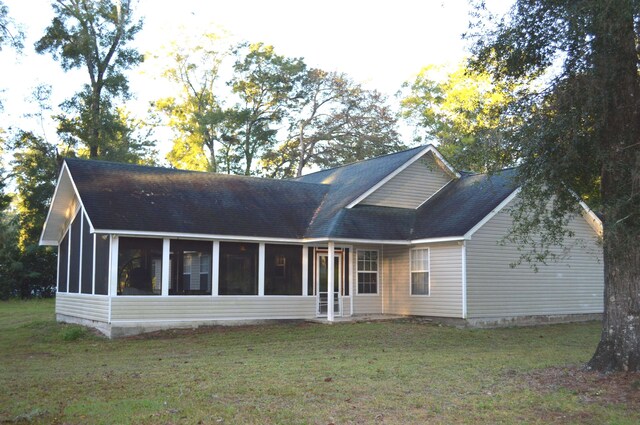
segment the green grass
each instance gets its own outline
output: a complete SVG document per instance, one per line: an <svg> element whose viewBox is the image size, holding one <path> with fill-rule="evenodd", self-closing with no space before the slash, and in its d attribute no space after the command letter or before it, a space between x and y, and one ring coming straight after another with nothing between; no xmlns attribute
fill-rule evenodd
<svg viewBox="0 0 640 425"><path fill-rule="evenodd" d="M531 373L547 367L568 367L586 362L598 341L599 323L490 330L461 329L408 321L327 325L313 324L285 324L168 332L149 337L107 340L76 326L55 324L52 301L0 302L0 422L86 424L164 423L207 424L341 424L468 423L493 424L546 423L639 424L640 413L625 403L585 402L580 393L561 386L542 387L531 384Z"/></svg>

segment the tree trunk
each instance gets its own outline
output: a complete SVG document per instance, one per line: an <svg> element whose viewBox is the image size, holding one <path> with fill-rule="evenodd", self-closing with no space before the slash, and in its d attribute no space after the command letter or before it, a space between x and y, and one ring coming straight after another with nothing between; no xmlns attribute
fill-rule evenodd
<svg viewBox="0 0 640 425"><path fill-rule="evenodd" d="M632 0L613 0L599 3L594 8L594 68L597 96L602 108L602 120L599 126L600 145L603 158L601 189L604 212L604 254L605 282L603 328L599 345L587 367L605 372L614 371L640 371L640 193L640 127L638 77Z"/></svg>
<svg viewBox="0 0 640 425"><path fill-rule="evenodd" d="M298 148L299 154L298 163L295 176L298 177L302 176L303 169L306 164L305 156L306 147L304 141L304 125L301 121L299 128L299 144Z"/></svg>
<svg viewBox="0 0 640 425"><path fill-rule="evenodd" d="M100 134L100 89L94 85L91 96L91 119L90 140L88 141L89 149L89 157L92 159L98 158L99 154Z"/></svg>

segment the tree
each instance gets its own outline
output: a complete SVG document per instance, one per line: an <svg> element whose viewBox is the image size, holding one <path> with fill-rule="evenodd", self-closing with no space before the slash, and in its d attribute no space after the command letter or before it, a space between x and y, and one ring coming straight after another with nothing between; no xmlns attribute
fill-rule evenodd
<svg viewBox="0 0 640 425"><path fill-rule="evenodd" d="M87 147L90 159L101 157L113 141L113 135L123 131L121 127L123 123L114 109L113 101L117 98L128 99L130 95L127 78L124 72L142 61L142 56L134 49L126 47L142 27L142 22L134 20L130 0L91 1L87 0L56 0L53 4L55 16L44 35L35 45L36 51L40 53L47 52L60 61L64 71L79 68L86 68L90 82L77 94L62 105L68 116L60 116L60 132L62 136Z"/></svg>
<svg viewBox="0 0 640 425"><path fill-rule="evenodd" d="M310 165L333 166L377 156L399 150L401 146L396 127L396 117L380 92L367 90L343 74L334 72L330 73L319 69L308 69L303 78L299 81L300 87L298 94L287 111L286 119L288 123L289 130L287 138L274 149L266 153L262 159L263 168L273 177L287 177L300 176L305 168Z"/></svg>
<svg viewBox="0 0 640 425"><path fill-rule="evenodd" d="M3 45L8 45L19 51L23 48L24 33L22 30L9 15L9 10L2 0L0 3L0 51Z"/></svg>
<svg viewBox="0 0 640 425"><path fill-rule="evenodd" d="M238 100L235 105L225 111L225 118L227 131L226 139L233 144L238 155L244 159L244 175L251 175L254 159L275 145L278 128L274 127L285 118L287 109L296 98L300 96L300 83L305 74L306 66L301 58L288 58L275 53L273 46L267 46L262 43L251 44L243 43L234 51L237 59L233 67L234 75L228 83Z"/></svg>
<svg viewBox="0 0 640 425"><path fill-rule="evenodd" d="M56 179L61 161L56 147L30 132L19 131L13 139L14 158L12 170L17 188L16 201L18 231L17 232L17 256L13 263L15 293L25 299L34 296L50 296L55 292L56 270L56 252L50 247L39 246L40 235L54 190Z"/></svg>
<svg viewBox="0 0 640 425"><path fill-rule="evenodd" d="M514 235L522 241L530 240L535 232L544 231L548 242L559 243L568 235L560 217L576 208L573 192L586 199L597 189L604 224L603 243L605 279L603 328L598 348L587 366L602 371L640 371L640 63L636 45L640 32L640 2L636 0L582 0L570 2L543 0L518 0L507 16L496 22L493 27L475 26L478 35L474 51L476 59L470 64L477 69L489 72L496 80L529 84L535 81L542 89L531 88L527 96L522 96L511 112L527 117L511 143L522 155L520 171L522 205L516 212L517 223ZM552 199L552 208L542 208L539 199Z"/></svg>
<svg viewBox="0 0 640 425"><path fill-rule="evenodd" d="M509 143L510 135L522 120L517 116L509 116L508 109L517 97L517 88L512 84L502 81L494 82L487 73L475 71L463 65L453 71L446 73L445 79L438 76L444 72L443 67L430 66L423 68L413 82L403 84L405 92L401 102L401 115L416 128L416 140L425 141L437 141L441 152L456 168L478 172L484 172L493 167L503 168L514 165L518 158L518 152Z"/></svg>
<svg viewBox="0 0 640 425"><path fill-rule="evenodd" d="M220 168L217 147L221 147L222 154L229 151L222 136L226 116L218 99L216 83L218 79L220 66L229 49L222 46L222 37L212 33L202 35L200 42L195 47L186 47L173 44L167 55L173 63L161 74L168 80L178 85L180 92L178 96L161 99L155 102L155 108L168 117L168 125L177 134L168 158L172 165L182 168L216 172L225 170L231 172L224 157Z"/></svg>

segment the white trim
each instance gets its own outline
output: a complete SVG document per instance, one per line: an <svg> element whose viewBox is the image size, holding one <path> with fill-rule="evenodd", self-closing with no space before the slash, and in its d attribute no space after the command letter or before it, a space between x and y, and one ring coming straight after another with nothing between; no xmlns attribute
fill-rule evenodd
<svg viewBox="0 0 640 425"><path fill-rule="evenodd" d="M350 289L349 287L350 309L350 316L353 316L354 312L354 305L355 291L356 291L355 287L357 286L354 277L353 269L354 269L353 262L354 264L354 255L356 250L351 245L349 248L349 271L348 269L349 277L349 281ZM343 281L344 283L344 276Z"/></svg>
<svg viewBox="0 0 640 425"><path fill-rule="evenodd" d="M308 296L308 263L309 260L308 255L308 247L303 245L302 250L302 296Z"/></svg>
<svg viewBox="0 0 640 425"><path fill-rule="evenodd" d="M212 296L219 297L219 269L220 241L213 241L212 254Z"/></svg>
<svg viewBox="0 0 640 425"><path fill-rule="evenodd" d="M376 252L376 271L370 271L360 270L357 263L356 268L355 280L357 280L356 291L353 295L362 296L378 296L380 293L380 251L377 249L357 249L356 252L355 261L359 262L358 256L360 252ZM376 275L376 293L359 293L359 273L367 273Z"/></svg>
<svg viewBox="0 0 640 425"><path fill-rule="evenodd" d="M334 302L334 270L335 266L334 262L335 252L335 247L334 242L329 241L328 244L328 248L327 273L328 273L327 280L327 321L332 322L334 321L334 311L335 307Z"/></svg>
<svg viewBox="0 0 640 425"><path fill-rule="evenodd" d="M39 245L52 245L54 244L52 240L44 240L43 237L46 230L47 226L54 203L62 177L65 171L68 173L69 179L71 183L73 191L78 200L79 206L85 211L86 211L74 181L71 173L65 160L62 166L58 178L54 192L45 221L41 234ZM90 232L95 234L95 229L90 218L87 213L87 219L90 226Z"/></svg>
<svg viewBox="0 0 640 425"><path fill-rule="evenodd" d="M460 175L442 156L433 145L428 145L428 146L415 155L402 165L381 180L345 207L350 209L365 199L397 175L428 153L432 152L449 170L452 173L459 179Z"/></svg>
<svg viewBox="0 0 640 425"><path fill-rule="evenodd" d="M431 270L430 272L431 264L430 256L431 252L431 247L419 247L417 248L412 248L409 252L409 297L430 297L432 293L431 286ZM424 272L428 273L428 294L412 294L412 272ZM427 250L427 258L428 266L427 270L413 270L413 266L412 253L419 250Z"/></svg>
<svg viewBox="0 0 640 425"><path fill-rule="evenodd" d="M303 243L318 244L323 244L331 240L338 244L378 244L401 245L409 245L413 242L410 240L376 240L366 239L344 238L335 238L324 237L320 238L303 239Z"/></svg>
<svg viewBox="0 0 640 425"><path fill-rule="evenodd" d="M118 275L118 263L119 243L119 239L116 235L111 235L110 254L110 261L109 292L108 290L109 296L117 297Z"/></svg>
<svg viewBox="0 0 640 425"><path fill-rule="evenodd" d="M63 165L57 179L55 187L53 197L52 195L51 201L44 224L42 229L40 238L39 243L41 245L45 245L43 238L51 213L58 190L60 182L62 178L66 163L63 161ZM51 242L50 240L45 242ZM64 232L63 235L64 238Z"/></svg>
<svg viewBox="0 0 640 425"><path fill-rule="evenodd" d="M466 247L466 242L462 240L461 247L461 257L462 289L462 318L465 319L467 318L467 270Z"/></svg>
<svg viewBox="0 0 640 425"><path fill-rule="evenodd" d="M432 243L451 242L455 242L459 241L464 240L464 236L453 236L451 237L444 237L430 238L411 240L410 243L411 245L424 244Z"/></svg>
<svg viewBox="0 0 640 425"><path fill-rule="evenodd" d="M165 297L169 295L170 273L170 238L163 238L162 262L161 273L161 296Z"/></svg>
<svg viewBox="0 0 640 425"><path fill-rule="evenodd" d="M112 292L111 282L113 273L115 274L112 267L112 247L113 239L112 235L108 235L109 246L108 253L108 268L107 272L108 276L107 287L107 295L109 299L108 314L108 323L111 323L112 304L111 302L114 295Z"/></svg>
<svg viewBox="0 0 640 425"><path fill-rule="evenodd" d="M380 260L379 269L379 274L380 278L379 283L379 288L381 300L381 314L385 314L384 292L384 288L383 284L384 280L384 245L381 245L380 250L380 255L379 262Z"/></svg>
<svg viewBox="0 0 640 425"><path fill-rule="evenodd" d="M229 235L185 233L179 232L166 232L144 231L105 229L98 229L97 233L108 233L120 236L164 237L168 237L174 239L214 239L222 241L234 241L251 243L264 242L279 242L300 244L304 242L304 239L263 237Z"/></svg>
<svg viewBox="0 0 640 425"><path fill-rule="evenodd" d="M72 226L73 220L72 220L69 225L67 231L68 238L67 255L67 271L66 278L67 282L66 287L66 293L70 293L70 270L71 248L71 240ZM64 235L63 238L64 240Z"/></svg>
<svg viewBox="0 0 640 425"><path fill-rule="evenodd" d="M56 259L57 263L56 276L56 295L59 291L60 287L60 248L61 244L59 243L58 242L57 249L57 254ZM64 239L64 234L63 237Z"/></svg>
<svg viewBox="0 0 640 425"><path fill-rule="evenodd" d="M603 226L602 222L598 216L590 209L586 203L578 198L580 204L584 210L584 214L585 214L592 220L587 220L588 223L597 234L601 237L603 236Z"/></svg>
<svg viewBox="0 0 640 425"><path fill-rule="evenodd" d="M465 234L463 239L467 240L471 238L476 231L477 231L492 218L497 214L504 208L520 193L521 189L522 188L518 187L506 198L497 206L481 220L474 226Z"/></svg>
<svg viewBox="0 0 640 425"><path fill-rule="evenodd" d="M97 235L93 232L93 244L92 265L92 294L95 295L95 283L96 263L96 239Z"/></svg>
<svg viewBox="0 0 640 425"><path fill-rule="evenodd" d="M258 296L263 297L265 294L265 259L266 255L265 250L265 243L260 243L258 253Z"/></svg>
<svg viewBox="0 0 640 425"><path fill-rule="evenodd" d="M83 245L84 221L83 210L81 207L80 212L80 229L79 248L78 283L78 293L82 293L82 286L83 281L82 276L83 269L82 265L83 255ZM78 218L77 214L74 220Z"/></svg>

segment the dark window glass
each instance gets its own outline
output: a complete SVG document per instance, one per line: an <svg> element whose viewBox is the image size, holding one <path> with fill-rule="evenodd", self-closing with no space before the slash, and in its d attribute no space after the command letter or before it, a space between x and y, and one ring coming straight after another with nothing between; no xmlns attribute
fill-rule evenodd
<svg viewBox="0 0 640 425"><path fill-rule="evenodd" d="M81 224L81 212L76 215L76 216L71 226L71 243L70 250L69 287L69 293L79 293L80 257Z"/></svg>
<svg viewBox="0 0 640 425"><path fill-rule="evenodd" d="M82 258L81 293L90 294L93 292L93 236L90 232L89 222L83 214L82 246Z"/></svg>
<svg viewBox="0 0 640 425"><path fill-rule="evenodd" d="M315 289L314 260L314 248L309 246L308 251L308 260L307 258L308 264L308 295L311 296L315 294L314 287Z"/></svg>
<svg viewBox="0 0 640 425"><path fill-rule="evenodd" d="M219 295L258 295L258 244L250 243L220 242L219 275Z"/></svg>
<svg viewBox="0 0 640 425"><path fill-rule="evenodd" d="M161 239L120 237L119 242L118 271L118 295L161 295L162 251L162 246L163 242Z"/></svg>
<svg viewBox="0 0 640 425"><path fill-rule="evenodd" d="M58 292L67 292L67 284L68 262L68 253L69 233L67 232L61 242L59 246L59 273Z"/></svg>
<svg viewBox="0 0 640 425"><path fill-rule="evenodd" d="M302 247L293 245L284 245L266 244L265 249L265 295L302 295Z"/></svg>
<svg viewBox="0 0 640 425"><path fill-rule="evenodd" d="M170 246L170 272L169 295L211 295L212 251L212 242L200 241L172 240Z"/></svg>
<svg viewBox="0 0 640 425"><path fill-rule="evenodd" d="M109 259L109 250L110 246L109 241L109 236L104 234L98 234L96 237L96 243L95 250L96 248L95 286L95 294L104 295L108 294Z"/></svg>

